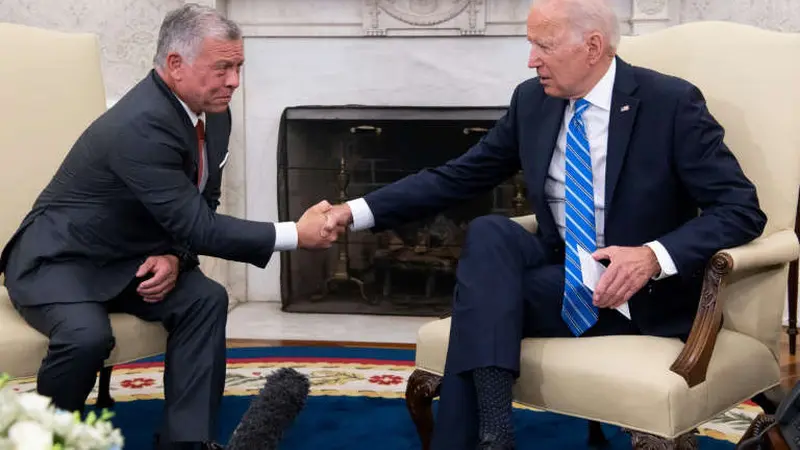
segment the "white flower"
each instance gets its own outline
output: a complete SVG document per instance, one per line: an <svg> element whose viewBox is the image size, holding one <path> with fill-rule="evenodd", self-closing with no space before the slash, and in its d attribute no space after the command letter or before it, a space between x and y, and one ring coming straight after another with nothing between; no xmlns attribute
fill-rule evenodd
<svg viewBox="0 0 800 450"><path fill-rule="evenodd" d="M64 436L68 435L70 431L77 423L74 414L64 411L58 410L54 413L52 420L52 429L56 436Z"/></svg>
<svg viewBox="0 0 800 450"><path fill-rule="evenodd" d="M51 450L55 441L64 443L61 448L68 450L121 450L124 444L124 440L119 429L113 427L108 420L114 415L107 411L97 414L92 411L83 422L76 414L59 410L52 405L50 398L31 392L21 394L13 391L5 386L9 378L6 374L0 374L0 450Z"/></svg>
<svg viewBox="0 0 800 450"><path fill-rule="evenodd" d="M20 411L23 415L39 423L49 429L52 413L52 409L50 406L51 399L34 392L27 392L19 395L18 400Z"/></svg>
<svg viewBox="0 0 800 450"><path fill-rule="evenodd" d="M33 421L21 421L12 425L8 432L8 436L11 442L15 444L15 450L51 450L53 443L53 435L51 431L44 428L39 424Z"/></svg>

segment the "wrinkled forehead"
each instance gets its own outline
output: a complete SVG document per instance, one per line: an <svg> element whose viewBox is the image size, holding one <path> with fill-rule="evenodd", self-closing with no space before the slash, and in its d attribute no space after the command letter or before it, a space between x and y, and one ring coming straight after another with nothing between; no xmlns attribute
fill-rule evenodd
<svg viewBox="0 0 800 450"><path fill-rule="evenodd" d="M544 5L540 7L535 7L530 10L527 21L527 31L528 39L532 41L546 41L550 43L556 43L561 42L569 29L569 25L567 17L552 7Z"/></svg>

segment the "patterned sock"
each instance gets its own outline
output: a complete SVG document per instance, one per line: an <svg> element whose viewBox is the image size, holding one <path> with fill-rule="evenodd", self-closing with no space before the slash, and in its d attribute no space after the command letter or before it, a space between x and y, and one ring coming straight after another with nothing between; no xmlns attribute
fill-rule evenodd
<svg viewBox="0 0 800 450"><path fill-rule="evenodd" d="M479 419L479 437L480 441L491 440L501 444L513 444L512 399L512 391L514 380L513 374L509 371L496 367L477 368L472 372L477 395Z"/></svg>

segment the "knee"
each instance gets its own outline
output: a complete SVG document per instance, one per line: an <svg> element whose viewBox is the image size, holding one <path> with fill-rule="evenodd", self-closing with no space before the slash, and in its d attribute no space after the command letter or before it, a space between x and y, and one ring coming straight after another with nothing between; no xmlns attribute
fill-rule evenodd
<svg viewBox="0 0 800 450"><path fill-rule="evenodd" d="M56 331L51 338L51 346L64 349L69 353L72 358L89 362L101 362L108 358L115 344L115 340L110 327L100 326L85 326L83 327Z"/></svg>
<svg viewBox="0 0 800 450"><path fill-rule="evenodd" d="M219 283L210 279L201 300L204 309L214 316L219 316L226 317L229 304L229 296L227 290Z"/></svg>
<svg viewBox="0 0 800 450"><path fill-rule="evenodd" d="M482 246L490 245L494 246L511 242L508 231L511 224L510 219L504 216L494 214L490 215L480 216L472 220L467 228L464 245L467 246L473 246L477 245Z"/></svg>

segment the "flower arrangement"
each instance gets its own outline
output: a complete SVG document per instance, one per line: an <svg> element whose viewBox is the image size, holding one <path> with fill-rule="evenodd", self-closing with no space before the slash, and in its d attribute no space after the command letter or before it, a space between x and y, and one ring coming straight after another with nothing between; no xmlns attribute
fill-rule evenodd
<svg viewBox="0 0 800 450"><path fill-rule="evenodd" d="M17 393L7 386L9 378L7 374L0 374L0 450L122 450L124 441L119 429L114 428L108 420L114 414L104 409L99 416L92 410L82 422L78 412L72 413L57 409L51 403L51 399L33 392Z"/></svg>

